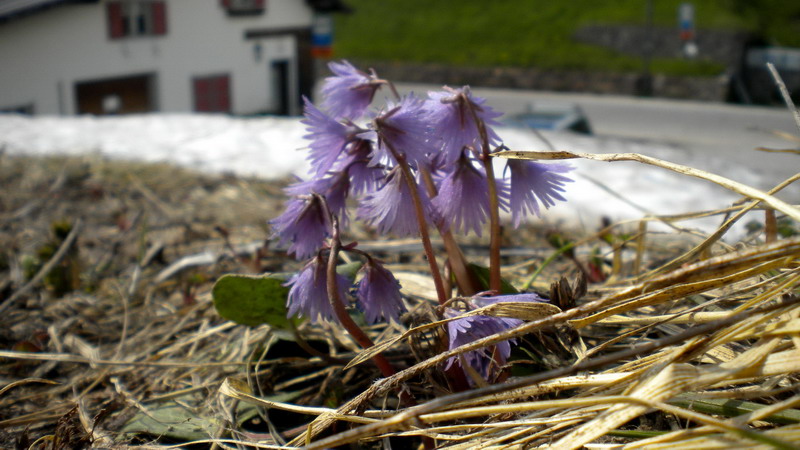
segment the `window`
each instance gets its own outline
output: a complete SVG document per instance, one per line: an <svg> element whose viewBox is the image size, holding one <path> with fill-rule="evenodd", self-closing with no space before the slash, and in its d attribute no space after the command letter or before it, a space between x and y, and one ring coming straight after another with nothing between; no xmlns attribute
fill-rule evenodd
<svg viewBox="0 0 800 450"><path fill-rule="evenodd" d="M157 36L166 34L166 2L162 0L126 0L122 1L107 1L107 13L109 29L109 36L113 39L140 36Z"/></svg>
<svg viewBox="0 0 800 450"><path fill-rule="evenodd" d="M231 109L230 94L230 76L226 74L224 75L219 75L199 77L194 77L193 82L194 112L206 112L229 113Z"/></svg>
<svg viewBox="0 0 800 450"><path fill-rule="evenodd" d="M10 114L8 113L27 115L32 115L34 112L34 106L32 102L27 104L16 105L10 106L0 106L0 114Z"/></svg>
<svg viewBox="0 0 800 450"><path fill-rule="evenodd" d="M266 0L221 0L221 4L226 10L229 16L250 15L259 15L264 13L265 9Z"/></svg>

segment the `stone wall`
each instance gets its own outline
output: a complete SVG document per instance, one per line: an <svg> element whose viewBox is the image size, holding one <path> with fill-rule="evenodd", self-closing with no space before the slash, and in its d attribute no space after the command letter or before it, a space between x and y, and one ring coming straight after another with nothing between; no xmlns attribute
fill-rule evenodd
<svg viewBox="0 0 800 450"><path fill-rule="evenodd" d="M457 86L466 85L485 87L550 91L584 92L602 94L641 95L648 90L647 81L638 73L591 72L561 70L545 70L534 68L494 67L458 67L436 64L419 64L352 61L358 67L365 68L372 67L382 77L393 81ZM728 77L680 77L660 75L653 75L649 85L650 94L657 97L691 99L707 101L724 101L728 91Z"/></svg>
<svg viewBox="0 0 800 450"><path fill-rule="evenodd" d="M373 67L382 77L398 81L455 85L462 85L550 91L561 91L629 95L651 95L657 97L689 99L705 101L725 101L729 95L730 74L736 73L741 67L744 50L753 37L746 33L720 30L696 30L695 42L699 50L697 59L718 63L726 67L725 73L715 77L697 77L671 76L656 74L647 79L640 73L591 72L568 70L546 70L533 67L526 68L508 67L457 67L435 64L389 63L383 62L357 62L360 67ZM574 39L588 44L602 46L630 56L641 57L647 52L654 58L683 58L683 51L677 27L653 27L649 29L642 26L588 25L580 28L574 35Z"/></svg>
<svg viewBox="0 0 800 450"><path fill-rule="evenodd" d="M632 25L587 25L578 29L573 36L575 40L588 44L605 47L629 56L642 57L648 53L655 58L683 58L683 43L680 39L680 30L676 27L648 27ZM736 31L699 29L695 31L694 41L698 48L697 60L721 63L730 69L736 69L742 64L745 48L754 38L748 33Z"/></svg>

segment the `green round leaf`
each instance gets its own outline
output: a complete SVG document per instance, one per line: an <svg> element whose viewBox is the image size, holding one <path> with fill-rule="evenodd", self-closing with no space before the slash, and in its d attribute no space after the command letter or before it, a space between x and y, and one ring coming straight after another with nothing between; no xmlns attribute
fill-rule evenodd
<svg viewBox="0 0 800 450"><path fill-rule="evenodd" d="M214 305L218 313L224 318L243 325L256 326L266 323L275 328L288 329L292 326L287 318L286 300L290 289L282 285L285 281L282 277L274 275L256 276L237 275L229 274L218 279L213 288L212 293Z"/></svg>

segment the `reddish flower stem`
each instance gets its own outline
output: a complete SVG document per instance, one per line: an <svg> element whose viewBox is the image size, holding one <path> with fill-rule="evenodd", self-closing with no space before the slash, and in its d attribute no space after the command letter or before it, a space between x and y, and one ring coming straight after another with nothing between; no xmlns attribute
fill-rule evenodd
<svg viewBox="0 0 800 450"><path fill-rule="evenodd" d="M333 215L332 222L332 231L331 246L327 266L327 282L326 284L329 301L334 310L338 320L362 348L369 348L375 345L366 334L353 320L347 312L343 303L338 294L337 277L336 267L337 267L338 256L341 246L338 219ZM372 359L381 371L385 378L393 375L397 372L382 354L377 354Z"/></svg>
<svg viewBox="0 0 800 450"><path fill-rule="evenodd" d="M421 198L415 181L408 165L404 158L394 152L406 184L409 189L414 205L415 211L419 225L420 234L436 290L439 303L443 304L449 299L449 295L445 292L440 270L436 258L430 238L428 227Z"/></svg>
<svg viewBox="0 0 800 450"><path fill-rule="evenodd" d="M476 110L476 105L467 99L466 102L473 119L478 129L479 135L481 139L481 151L480 158L484 166L486 174L489 194L490 238L490 265L489 269L490 273L489 289L500 293L502 287L500 270L501 266L500 252L501 236L501 231L499 215L499 202L496 181L493 169L492 158L490 154L488 134L484 123L479 117Z"/></svg>
<svg viewBox="0 0 800 450"><path fill-rule="evenodd" d="M467 266L466 261L460 248L452 233L449 229L443 231L443 227L437 227L445 245L445 249L448 255L450 266L455 277L458 287L461 291L462 295L473 295L481 291L470 271ZM430 171L423 169L420 172L427 189L430 198L437 197L438 193Z"/></svg>
<svg viewBox="0 0 800 450"><path fill-rule="evenodd" d="M489 195L490 231L490 277L489 288L494 291L501 292L501 277L500 273L501 261L500 257L501 231L499 215L499 205L496 182L493 170L492 157L487 154L483 154L482 161L486 170Z"/></svg>

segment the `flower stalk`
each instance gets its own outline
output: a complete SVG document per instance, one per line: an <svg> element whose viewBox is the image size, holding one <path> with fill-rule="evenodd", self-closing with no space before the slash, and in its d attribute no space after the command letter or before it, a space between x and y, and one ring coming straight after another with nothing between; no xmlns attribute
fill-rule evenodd
<svg viewBox="0 0 800 450"><path fill-rule="evenodd" d="M410 191L419 225L419 230L421 239L434 283L439 304L443 304L448 300L449 296L445 291L440 271L429 235L428 226L421 198L417 189L417 186L406 160L395 152L395 156L401 169L402 175L406 184Z"/></svg>
<svg viewBox="0 0 800 450"><path fill-rule="evenodd" d="M467 296L476 294L481 290L468 267L462 251L450 229L445 229L439 225L438 230L444 242L445 250L448 256L449 266L455 278L458 287L462 294ZM436 197L438 193L434 180L429 170L422 168L420 172L430 198Z"/></svg>
<svg viewBox="0 0 800 450"><path fill-rule="evenodd" d="M490 150L489 137L484 123L478 115L477 106L471 102L467 102L469 110L477 127L481 143L481 150L479 158L483 165L486 173L489 198L490 242L490 249L489 253L490 263L489 271L490 275L489 286L490 290L500 293L502 285L500 272L501 256L500 248L502 239L499 212L499 198Z"/></svg>
<svg viewBox="0 0 800 450"><path fill-rule="evenodd" d="M366 334L353 320L347 312L343 303L339 296L339 288L337 282L337 274L336 270L337 266L338 256L341 246L339 226L338 220L334 215L332 218L332 233L330 251L327 266L327 292L329 301L339 322L350 334L362 348L369 348L375 345ZM373 357L373 360L386 378L396 373L396 371L382 354L378 354Z"/></svg>

